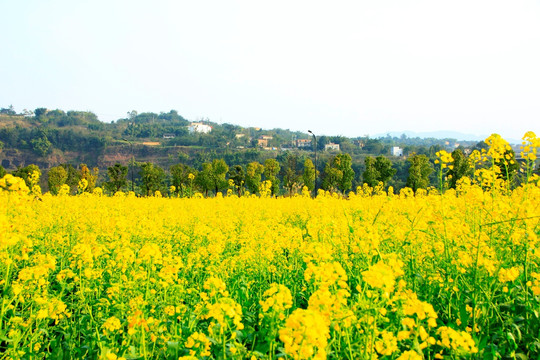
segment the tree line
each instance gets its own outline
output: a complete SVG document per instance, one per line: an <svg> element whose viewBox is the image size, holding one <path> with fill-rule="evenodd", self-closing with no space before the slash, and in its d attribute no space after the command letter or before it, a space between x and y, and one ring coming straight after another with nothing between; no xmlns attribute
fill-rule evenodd
<svg viewBox="0 0 540 360"><path fill-rule="evenodd" d="M270 158L261 163L257 161L250 162L246 165L236 164L231 166L222 158L204 162L198 168L179 162L166 169L151 162L137 162L133 160L127 164L118 163L107 168L105 176L99 177L99 168L89 168L85 163L75 167L69 164L63 164L49 169L45 178L48 189L53 194L64 193L91 192L98 187L108 194L112 195L118 192L132 191L141 196L150 196L158 193L178 197L192 197L196 192L208 197L220 194L231 193L241 196L266 192L271 196L293 196L300 192L315 194L318 188L345 196L353 187L353 180L356 175L350 154L339 153L329 157L323 164L315 164L311 158L288 152L277 159ZM433 161L423 154L414 154L407 159L408 164L406 186L415 191L433 186L437 187L439 179L442 185L442 167L439 172L441 179L435 176L437 160ZM362 183L374 188L378 186L385 190L398 171L389 159L381 155L376 157L367 156L364 161L364 169L361 175ZM469 157L464 154L461 149L456 149L451 154L444 152L453 163L444 171L445 187L456 188L460 179L474 176L474 168ZM507 150L505 157L507 164L500 176L512 183L519 184L518 167L513 150ZM25 180L30 189L33 184L36 170L41 176L41 171L37 165L28 165L12 172L12 174ZM0 166L0 178L6 174L6 170Z"/></svg>

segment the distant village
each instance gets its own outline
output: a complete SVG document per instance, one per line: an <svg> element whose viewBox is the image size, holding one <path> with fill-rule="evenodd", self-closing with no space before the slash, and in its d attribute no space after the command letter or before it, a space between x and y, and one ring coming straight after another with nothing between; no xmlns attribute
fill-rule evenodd
<svg viewBox="0 0 540 360"><path fill-rule="evenodd" d="M279 150L286 151L295 148L308 150L313 148L313 139L296 139L288 143L281 144L279 148L269 144L273 139L273 135L260 135L256 138L257 146L263 150ZM189 133L209 134L213 129L211 125L205 124L202 122L192 122L188 127ZM337 152L341 151L340 144L330 142L324 145L324 151L333 151ZM404 157L403 147L393 146L390 151L390 155L396 157ZM361 149L364 147L365 143L363 140L353 140L354 145ZM171 140L175 138L175 135L171 133L163 134L163 139ZM458 148L461 144L456 142L452 144L446 140L446 146L456 148ZM241 139L247 136L245 133L239 133L235 135L236 139ZM463 150L466 155L470 154L471 150L467 148ZM144 143L147 145L158 145L161 143L157 142L155 143ZM244 146L238 145L237 149L244 149ZM254 130L261 131L261 128L255 127ZM252 138L248 137L248 141L252 141Z"/></svg>

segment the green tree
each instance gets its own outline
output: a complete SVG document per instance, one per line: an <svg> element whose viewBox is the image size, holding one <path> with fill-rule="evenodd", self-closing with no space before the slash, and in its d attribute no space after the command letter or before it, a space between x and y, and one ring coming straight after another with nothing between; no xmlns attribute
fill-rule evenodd
<svg viewBox="0 0 540 360"><path fill-rule="evenodd" d="M32 173L36 170L39 174L40 177L41 175L41 171L38 166L34 164L31 164L24 167L20 168L19 168L12 173L15 176L24 179L27 186L31 189L33 184L31 184Z"/></svg>
<svg viewBox="0 0 540 360"><path fill-rule="evenodd" d="M0 114L14 116L12 115L16 115L16 111L14 109L13 105L10 105L9 108L1 108L0 110Z"/></svg>
<svg viewBox="0 0 540 360"><path fill-rule="evenodd" d="M192 174L196 177L197 171L190 166L180 163L170 166L171 179L172 185L176 188L176 193L182 196L188 196L188 189L191 189L192 180L189 175Z"/></svg>
<svg viewBox="0 0 540 360"><path fill-rule="evenodd" d="M363 179L363 182L367 184L371 187L375 187L378 183L380 176L375 166L375 162L376 162L375 158L371 157L372 156L367 156L364 161L365 165L365 170L362 175Z"/></svg>
<svg viewBox="0 0 540 360"><path fill-rule="evenodd" d="M91 170L89 168L86 164L82 163L79 167L80 168L79 175L79 180L81 180L85 179L87 182L87 186L85 190L87 192L92 192L93 190L96 186L97 181L99 172L99 168L95 167Z"/></svg>
<svg viewBox="0 0 540 360"><path fill-rule="evenodd" d="M203 163L202 170L195 179L196 183L208 197L208 190L215 190L215 194L222 190L227 188L228 184L226 179L226 175L229 169L227 165L223 159L215 159L210 163Z"/></svg>
<svg viewBox="0 0 540 360"><path fill-rule="evenodd" d="M32 147L32 149L37 155L41 156L45 156L49 154L52 150L52 144L49 140L46 135L43 135L39 137L31 140L30 143Z"/></svg>
<svg viewBox="0 0 540 360"><path fill-rule="evenodd" d="M0 179L4 177L7 173L3 166L1 164L0 166Z"/></svg>
<svg viewBox="0 0 540 360"><path fill-rule="evenodd" d="M250 162L246 168L246 187L250 192L254 194L258 192L264 170L264 166L258 162Z"/></svg>
<svg viewBox="0 0 540 360"><path fill-rule="evenodd" d="M397 170L392 167L392 162L388 159L385 157L381 155L376 158L376 161L375 166L379 174L379 181L380 181L386 186L391 179L396 174Z"/></svg>
<svg viewBox="0 0 540 360"><path fill-rule="evenodd" d="M336 188L340 190L343 194L352 187L352 183L355 174L352 168L352 160L350 155L345 153L341 153L332 157L327 163L325 167L325 177L323 180L323 188L331 191Z"/></svg>
<svg viewBox="0 0 540 360"><path fill-rule="evenodd" d="M70 190L72 193L77 186L80 179L80 172L74 167L70 164L63 164L59 166L63 166L67 173L67 178L65 183L70 187Z"/></svg>
<svg viewBox="0 0 540 360"><path fill-rule="evenodd" d="M518 174L519 166L515 158L515 152L511 149L507 149L504 153L502 158L496 160L494 164L499 167L501 172L500 177L506 181L510 184L514 184L513 183L517 174Z"/></svg>
<svg viewBox="0 0 540 360"><path fill-rule="evenodd" d="M381 181L385 187L388 183L396 173L397 170L392 167L391 161L381 155L375 158L368 156L365 160L365 170L363 173L363 181L369 185L369 186L374 187Z"/></svg>
<svg viewBox="0 0 540 360"><path fill-rule="evenodd" d="M61 186L65 184L68 178L68 173L63 166L59 166L53 167L48 171L48 177L47 181L49 190L53 195L57 195L61 187Z"/></svg>
<svg viewBox="0 0 540 360"><path fill-rule="evenodd" d="M464 154L461 149L455 149L452 153L453 162L451 163L451 167L448 171L447 175L449 188L455 189L459 180L464 177L472 176L473 172L473 169L470 164L469 161Z"/></svg>
<svg viewBox="0 0 540 360"><path fill-rule="evenodd" d="M241 165L236 165L231 168L229 175L229 178L233 181L237 191L238 196L241 196L243 192L244 186L245 188L246 173Z"/></svg>
<svg viewBox="0 0 540 360"><path fill-rule="evenodd" d="M289 196L292 196L299 184L302 178L302 174L297 170L298 164L298 156L290 153L288 153L285 159L285 165L283 169L282 168L283 174L283 186L287 189Z"/></svg>
<svg viewBox="0 0 540 360"><path fill-rule="evenodd" d="M343 172L340 170L332 166L330 161L326 163L323 176L322 187L323 189L332 192L339 188L339 184L343 176Z"/></svg>
<svg viewBox="0 0 540 360"><path fill-rule="evenodd" d="M111 192L114 193L119 191L127 185L128 167L117 163L115 165L107 168L107 173L109 177L109 181L105 183L105 187Z"/></svg>
<svg viewBox="0 0 540 360"><path fill-rule="evenodd" d="M160 190L162 184L165 178L165 174L164 170L160 167L149 162L140 164L140 173L142 185L146 196L149 196L157 190Z"/></svg>
<svg viewBox="0 0 540 360"><path fill-rule="evenodd" d="M228 183L226 179L226 176L229 170L229 168L224 159L214 159L212 163L212 180L216 195L220 191L225 189L228 187Z"/></svg>
<svg viewBox="0 0 540 360"><path fill-rule="evenodd" d="M415 192L419 189L426 189L430 185L429 176L433 171L433 167L426 156L422 154L423 155L415 155L411 156L408 160L410 162L409 175L407 181L406 186L411 188Z"/></svg>
<svg viewBox="0 0 540 360"><path fill-rule="evenodd" d="M305 186L307 187L309 191L313 191L315 187L316 175L316 171L313 163L311 159L307 158L306 159L304 163L304 169L302 177L304 185Z"/></svg>
<svg viewBox="0 0 540 360"><path fill-rule="evenodd" d="M202 165L202 169L197 175L195 179L196 184L202 192L204 192L206 197L208 197L208 192L213 189L212 172L212 164L210 163L203 163Z"/></svg>
<svg viewBox="0 0 540 360"><path fill-rule="evenodd" d="M277 176L279 173L281 168L279 162L275 159L266 159L264 166L264 172L265 180L271 181L271 194L276 196L279 192L279 188L280 182Z"/></svg>
<svg viewBox="0 0 540 360"><path fill-rule="evenodd" d="M34 115L36 119L41 120L46 114L48 110L45 108L36 108L34 111Z"/></svg>

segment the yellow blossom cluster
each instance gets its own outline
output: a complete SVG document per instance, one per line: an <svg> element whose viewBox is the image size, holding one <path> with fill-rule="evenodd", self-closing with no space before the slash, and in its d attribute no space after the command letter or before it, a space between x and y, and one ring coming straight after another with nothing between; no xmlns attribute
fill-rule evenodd
<svg viewBox="0 0 540 360"><path fill-rule="evenodd" d="M189 336L185 344L185 348L189 349L189 353L191 357L199 358L211 355L210 350L211 342L204 333L195 332Z"/></svg>
<svg viewBox="0 0 540 360"><path fill-rule="evenodd" d="M383 290L387 295L393 291L395 286L397 277L403 275L403 272L401 268L402 264L402 261L391 261L388 263L385 261L381 260L362 273L363 280L373 288Z"/></svg>
<svg viewBox="0 0 540 360"><path fill-rule="evenodd" d="M530 161L535 161L537 158L537 152L540 147L540 137L539 139L533 131L529 131L523 136L523 140L521 148L521 156L526 159Z"/></svg>
<svg viewBox="0 0 540 360"><path fill-rule="evenodd" d="M30 191L26 183L22 178L16 177L10 174L6 175L0 179L0 192L5 191L15 192L20 193L27 193Z"/></svg>
<svg viewBox="0 0 540 360"><path fill-rule="evenodd" d="M117 317L113 316L112 316L106 320L102 326L104 330L105 335L107 332L112 333L120 329L121 327L121 322Z"/></svg>
<svg viewBox="0 0 540 360"><path fill-rule="evenodd" d="M263 295L264 300L260 300L260 304L264 313L271 311L277 312L283 316L283 313L287 310L292 307L292 296L289 289L285 286L280 284L273 283L270 288Z"/></svg>
<svg viewBox="0 0 540 360"><path fill-rule="evenodd" d="M449 349L457 350L458 352L467 354L476 353L478 350L472 337L469 333L462 331L457 331L449 327L445 327L443 326L438 329L441 339L437 343L437 344Z"/></svg>
<svg viewBox="0 0 540 360"><path fill-rule="evenodd" d="M294 359L327 359L326 347L328 343L329 333L329 329L327 321L324 316L317 311L311 310L297 309L287 318L285 326L279 333L280 339L284 344L286 353Z"/></svg>
<svg viewBox="0 0 540 360"><path fill-rule="evenodd" d="M512 282L516 280L520 274L519 268L517 267L513 267L508 269L502 268L500 269L498 274L498 278L501 283Z"/></svg>
<svg viewBox="0 0 540 360"><path fill-rule="evenodd" d="M439 158L435 160L436 164L440 163L443 169L447 167L450 169L453 169L453 165L447 165L455 160L452 158L452 154L444 150L439 150L441 151L436 152L436 156Z"/></svg>

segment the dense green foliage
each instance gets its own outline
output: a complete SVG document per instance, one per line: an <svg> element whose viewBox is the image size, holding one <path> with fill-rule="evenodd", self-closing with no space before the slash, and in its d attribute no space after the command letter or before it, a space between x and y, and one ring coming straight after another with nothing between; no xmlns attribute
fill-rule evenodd
<svg viewBox="0 0 540 360"><path fill-rule="evenodd" d="M49 110L41 108L17 114L12 107L0 110L0 158L3 168L26 179L31 172L27 164L35 164L45 172L52 170L53 176L43 177L41 185L56 193L65 182L71 193L77 192L80 179L87 179L87 192L98 186L111 193L123 190L131 190L144 195L158 190L162 193L173 193L177 196L191 196L194 191L202 191L206 196L229 190L240 195L246 192L258 194L263 181L270 181L272 195L299 193L304 185L311 193L318 188L345 193L363 184L375 186L381 181L386 189L390 185L397 191L408 185L414 189L438 186L439 180L432 168L438 151L444 148L453 150L455 161L448 171L448 188L455 188L458 180L465 176L472 176L466 155L473 149L486 149L486 143L470 143L468 149L458 145L454 139L425 139L388 136L376 139L365 137L352 138L322 135L317 137L317 165L312 147L300 147L295 140L311 140L309 134L280 129L264 130L217 123L202 118L198 122L211 127L210 133L189 132L191 123L174 110L164 113L140 113L131 110L125 118L109 123L100 122L94 113L82 111ZM512 149L505 154L508 159L498 161L502 171L501 176L515 182L522 181L516 172L518 160ZM389 156L392 146L399 146L404 150L405 157ZM328 143L338 144L341 151L323 151ZM58 169L58 165L65 169L65 174Z"/></svg>
<svg viewBox="0 0 540 360"><path fill-rule="evenodd" d="M411 165L409 170L409 174L406 185L415 191L419 189L426 189L430 184L429 176L433 171L433 167L428 158L424 155L415 155L411 157L410 156L409 161Z"/></svg>

